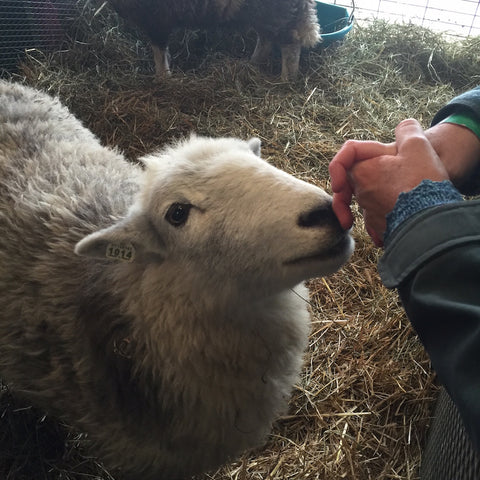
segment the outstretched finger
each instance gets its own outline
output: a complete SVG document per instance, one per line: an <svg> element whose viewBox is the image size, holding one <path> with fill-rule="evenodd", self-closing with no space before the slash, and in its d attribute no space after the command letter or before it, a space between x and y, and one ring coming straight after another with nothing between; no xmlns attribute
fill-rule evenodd
<svg viewBox="0 0 480 480"><path fill-rule="evenodd" d="M332 208L339 222L343 229L347 230L351 228L353 224L354 218L350 206L352 198L352 191L344 190L341 193L333 193Z"/></svg>
<svg viewBox="0 0 480 480"><path fill-rule="evenodd" d="M334 157L330 163L329 168L331 179L332 190L335 192L341 192L349 183L348 172L356 162L383 155L395 155L397 150L394 143L388 144L372 141L360 141L350 140L345 143Z"/></svg>
<svg viewBox="0 0 480 480"><path fill-rule="evenodd" d="M368 225L366 225L366 228L367 232L371 238L376 247L383 248L384 244L383 240L375 230Z"/></svg>

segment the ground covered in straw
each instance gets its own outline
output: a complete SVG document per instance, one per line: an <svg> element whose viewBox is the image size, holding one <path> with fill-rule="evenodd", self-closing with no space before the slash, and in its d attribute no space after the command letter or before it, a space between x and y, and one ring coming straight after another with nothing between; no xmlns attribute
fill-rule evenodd
<svg viewBox="0 0 480 480"><path fill-rule="evenodd" d="M443 37L413 25L392 25L381 21L356 27L342 44L303 52L300 79L290 84L279 83L279 58L259 71L246 62L254 46L254 35L232 35L225 32L177 32L172 40L173 76L160 85L152 82L153 62L147 42L105 7L91 3L81 4L79 18L72 24L69 38L63 49L50 55L32 50L15 78L55 94L106 144L118 146L132 160L192 131L206 135L259 136L263 143L263 156L275 165L303 179L329 189L328 162L347 138L391 140L394 127L404 117L415 116L426 128L434 113L446 100L480 82L480 38L450 43ZM436 388L429 361L405 317L395 293L383 288L376 272L378 255L358 221L354 231L357 247L351 263L332 277L310 281L312 321L312 332L302 379L293 393L289 413L278 421L267 444L216 472L200 476L197 480L350 479L355 480L416 479ZM0 393L0 477L10 480L83 479L114 479L97 460L85 452L85 437L14 399L5 386Z"/></svg>

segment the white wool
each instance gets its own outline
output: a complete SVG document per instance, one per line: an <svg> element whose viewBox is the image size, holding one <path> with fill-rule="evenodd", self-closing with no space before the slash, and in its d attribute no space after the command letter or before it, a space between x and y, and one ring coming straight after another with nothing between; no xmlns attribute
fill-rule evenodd
<svg viewBox="0 0 480 480"><path fill-rule="evenodd" d="M130 479L175 479L217 466L265 440L275 419L286 409L291 390L298 380L309 331L305 279L334 272L349 258L353 245L349 234L341 229L331 210L331 198L322 190L277 169L260 158L260 140L191 137L142 159L144 170L124 160L118 153L104 147L57 101L30 88L0 81L0 347L0 374L15 393L88 435L94 452L111 467L119 467Z"/></svg>

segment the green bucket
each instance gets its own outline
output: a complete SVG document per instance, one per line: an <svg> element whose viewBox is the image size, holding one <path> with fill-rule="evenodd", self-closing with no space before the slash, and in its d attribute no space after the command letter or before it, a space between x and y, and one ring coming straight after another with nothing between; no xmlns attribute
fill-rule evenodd
<svg viewBox="0 0 480 480"><path fill-rule="evenodd" d="M353 20L354 22L353 11L350 14L347 8L337 5L326 3L316 0L316 7L318 20L321 28L321 33L322 41L320 45L321 47L325 47L337 41L341 41L353 27Z"/></svg>

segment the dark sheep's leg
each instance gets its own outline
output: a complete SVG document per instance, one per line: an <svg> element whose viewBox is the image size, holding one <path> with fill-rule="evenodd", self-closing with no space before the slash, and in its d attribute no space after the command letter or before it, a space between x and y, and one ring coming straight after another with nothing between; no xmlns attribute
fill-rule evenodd
<svg viewBox="0 0 480 480"><path fill-rule="evenodd" d="M259 35L258 36L256 46L251 58L251 63L258 65L267 63L268 60L271 54L272 48L272 42L266 39Z"/></svg>
<svg viewBox="0 0 480 480"><path fill-rule="evenodd" d="M156 80L160 80L160 81L171 74L168 47L163 48L158 46L159 45L152 44L152 48L155 66L155 72Z"/></svg>
<svg viewBox="0 0 480 480"><path fill-rule="evenodd" d="M282 81L286 81L295 79L298 74L301 49L300 43L292 43L294 44L285 45L281 47L282 64L281 77Z"/></svg>

